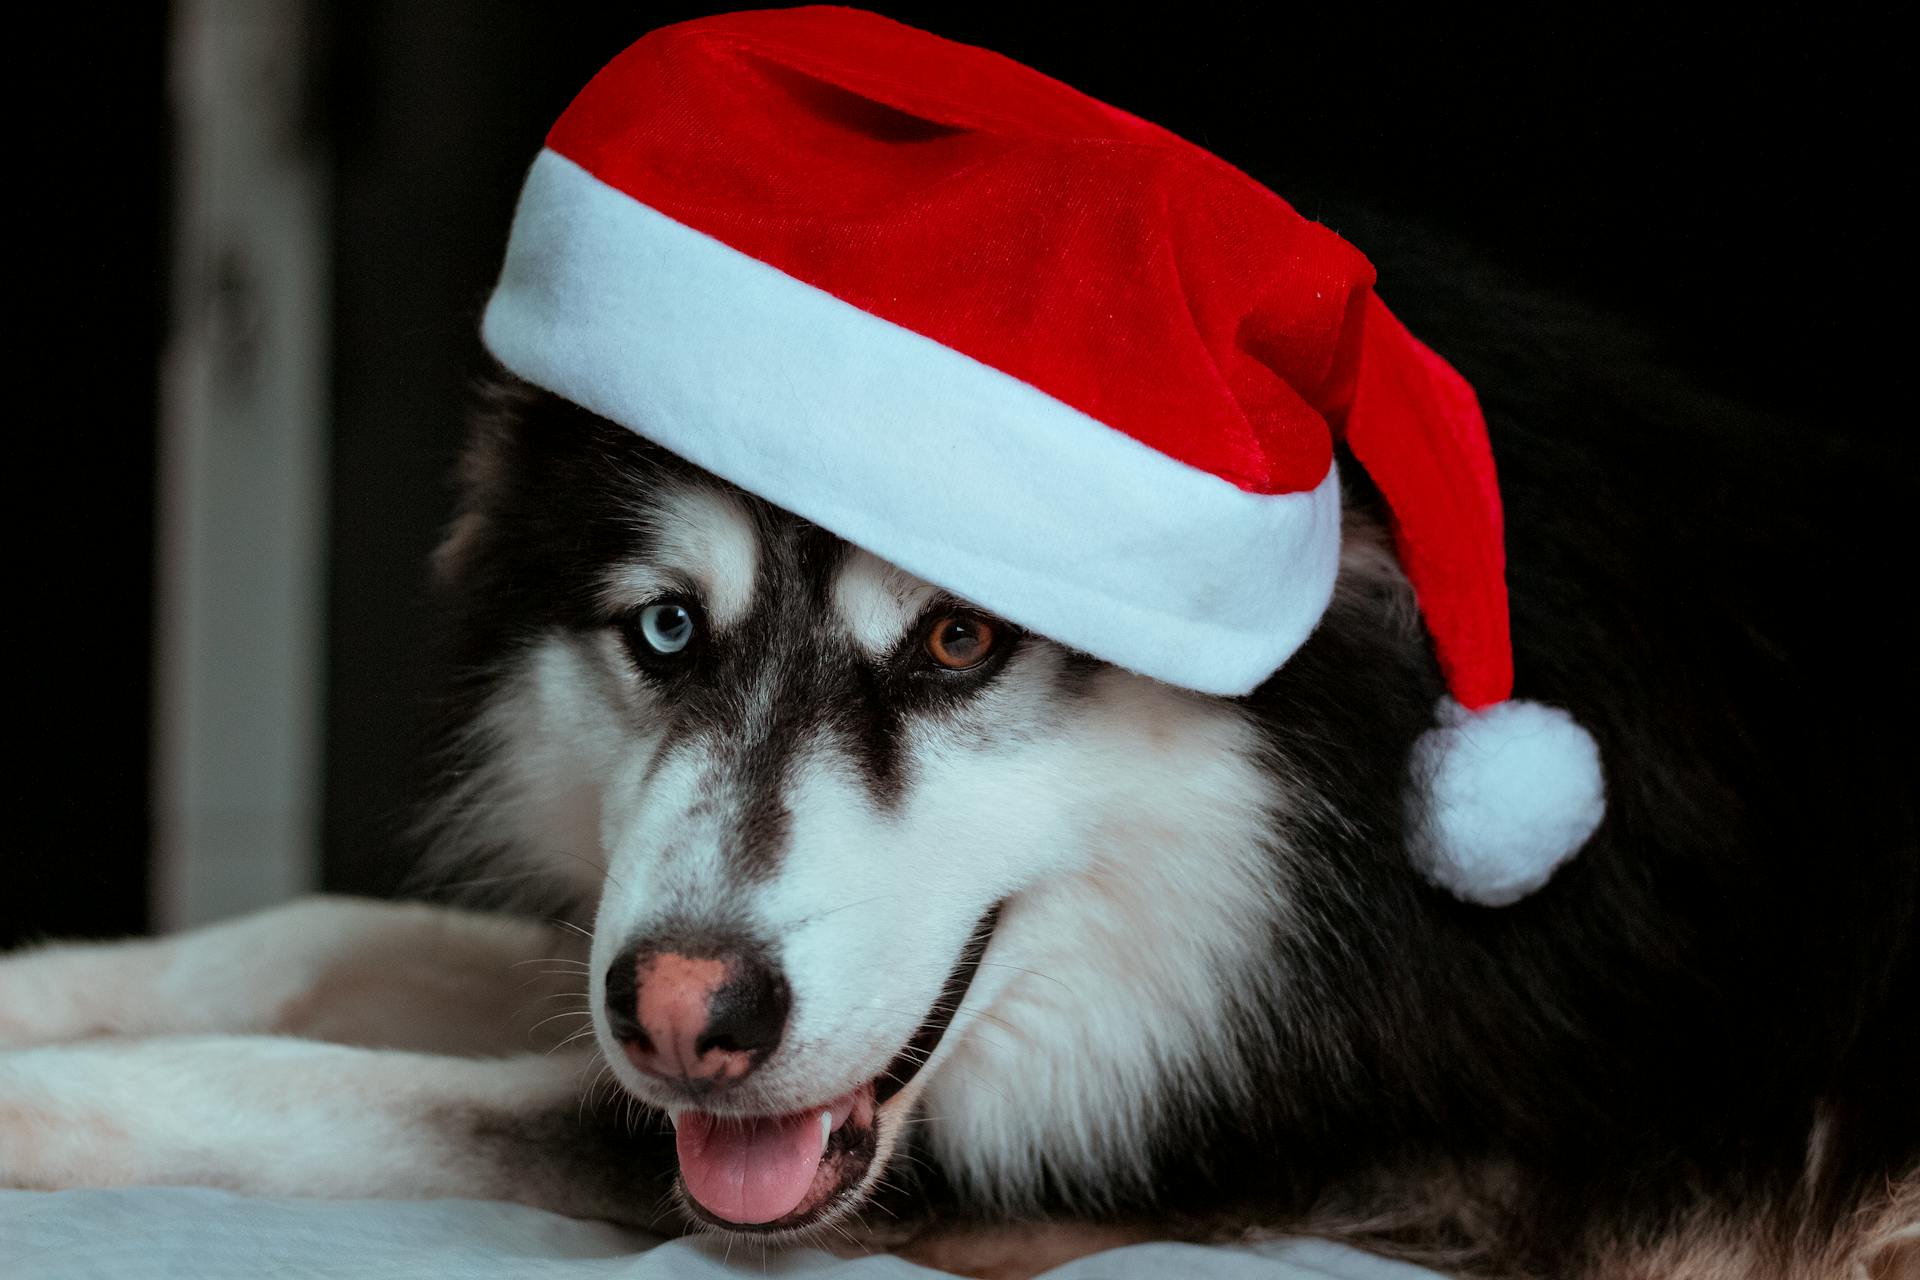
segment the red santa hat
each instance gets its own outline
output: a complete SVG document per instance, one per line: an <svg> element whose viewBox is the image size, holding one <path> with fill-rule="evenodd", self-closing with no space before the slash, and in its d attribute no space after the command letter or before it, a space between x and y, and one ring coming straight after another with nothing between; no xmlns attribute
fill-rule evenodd
<svg viewBox="0 0 1920 1280"><path fill-rule="evenodd" d="M1428 874L1463 897L1492 904L1528 893L1592 834L1604 804L1593 742L1563 711L1513 700L1500 502L1486 429L1471 387L1397 321L1373 291L1374 269L1356 249L1211 153L1008 59L852 9L806 8L721 15L654 31L604 67L555 124L528 176L482 337L506 368L1011 621L1149 677L1214 695L1248 694L1299 649L1329 604L1339 558L1342 513L1333 446L1343 440L1390 506L1399 550L1453 697L1414 755L1416 825Z"/></svg>

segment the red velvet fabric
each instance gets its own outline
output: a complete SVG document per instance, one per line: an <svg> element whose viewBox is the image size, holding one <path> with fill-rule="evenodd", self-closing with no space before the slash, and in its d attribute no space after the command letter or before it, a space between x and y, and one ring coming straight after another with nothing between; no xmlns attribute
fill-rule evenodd
<svg viewBox="0 0 1920 1280"><path fill-rule="evenodd" d="M1484 425L1470 387L1372 298L1373 268L1359 251L1211 153L1008 59L853 9L810 8L720 15L662 29L633 44L595 77L551 130L547 146L638 201L821 290L1009 374L1152 448L1255 494L1308 491L1327 475L1335 430L1342 430L1394 510L1402 554L1457 698L1473 707L1501 698L1510 680L1499 505Z"/></svg>
<svg viewBox="0 0 1920 1280"><path fill-rule="evenodd" d="M1396 550L1416 593L1453 697L1471 711L1508 698L1512 684L1512 662L1505 578L1503 514L1486 425L1471 385L1405 328L1375 295L1365 300L1357 382L1345 423L1345 442L1383 494L1393 514Z"/></svg>

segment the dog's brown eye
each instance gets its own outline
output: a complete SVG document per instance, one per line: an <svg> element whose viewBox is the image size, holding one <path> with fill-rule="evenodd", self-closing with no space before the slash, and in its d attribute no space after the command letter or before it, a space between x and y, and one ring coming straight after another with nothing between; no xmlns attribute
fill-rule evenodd
<svg viewBox="0 0 1920 1280"><path fill-rule="evenodd" d="M935 619L928 633L926 648L928 655L941 666L953 670L964 670L977 666L989 656L995 646L996 634L994 626L980 617L964 614L949 614Z"/></svg>

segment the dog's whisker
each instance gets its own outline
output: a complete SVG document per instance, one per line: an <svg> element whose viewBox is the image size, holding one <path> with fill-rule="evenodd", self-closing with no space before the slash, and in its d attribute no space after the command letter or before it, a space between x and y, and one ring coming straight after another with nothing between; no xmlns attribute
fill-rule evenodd
<svg viewBox="0 0 1920 1280"><path fill-rule="evenodd" d="M555 917L547 917L548 922L562 928L567 929L590 941L593 936L591 932L569 921Z"/></svg>
<svg viewBox="0 0 1920 1280"><path fill-rule="evenodd" d="M959 1027L963 1018L976 1022L983 1019L993 1023L1017 1035L1021 1034L1020 1029L1002 1017L983 1010L962 1008L951 1016L949 1031ZM874 1005L868 1005L872 1011L899 1017L914 1017L913 1011ZM981 1039L1004 1050L1012 1047L1002 1041L981 1034ZM971 1030L968 1034L980 1034Z"/></svg>
<svg viewBox="0 0 1920 1280"><path fill-rule="evenodd" d="M568 857L600 873L607 881L624 890L626 886L603 864L569 850L560 849L548 850L559 853L563 856Z"/></svg>
<svg viewBox="0 0 1920 1280"><path fill-rule="evenodd" d="M511 1020L516 1022L535 1011L539 1005L545 1003L545 999L534 999L523 1003L514 1010L511 1015ZM578 1015L590 1017L592 1012L590 1003L583 1001L579 1004L571 1007L564 1011Z"/></svg>
<svg viewBox="0 0 1920 1280"><path fill-rule="evenodd" d="M987 1021L1016 1034L1020 1034L1020 1028L1002 1016L984 1010L963 1008L954 1015L953 1024L957 1026L963 1018L973 1021Z"/></svg>
<svg viewBox="0 0 1920 1280"><path fill-rule="evenodd" d="M561 1019L572 1018L590 1017L592 1015L586 1011L572 1010L566 1010L551 1015L533 1024L529 1029L529 1034L550 1023Z"/></svg>
<svg viewBox="0 0 1920 1280"><path fill-rule="evenodd" d="M860 1241L855 1237L837 1220L830 1219L821 1224L821 1225L837 1234L855 1248L860 1248Z"/></svg>
<svg viewBox="0 0 1920 1280"><path fill-rule="evenodd" d="M544 1051L547 1057L584 1039L592 1037L594 1033L594 1028L591 1024L570 1034L563 1040Z"/></svg>
<svg viewBox="0 0 1920 1280"><path fill-rule="evenodd" d="M795 925L813 923L846 911L898 896L894 893L882 893L854 901L807 916L795 922Z"/></svg>
<svg viewBox="0 0 1920 1280"><path fill-rule="evenodd" d="M872 1231L861 1215L861 1211L868 1207L877 1209L894 1219L899 1221L899 1215L884 1205L870 1199L862 1205L860 1210L855 1211L854 1216L864 1230ZM876 1180L875 1191L887 1186L885 1178Z"/></svg>
<svg viewBox="0 0 1920 1280"><path fill-rule="evenodd" d="M1002 962L983 959L977 963L983 968L990 967L1017 971L1056 984L1071 994L1078 995L1070 985L1053 975L1023 966Z"/></svg>
<svg viewBox="0 0 1920 1280"><path fill-rule="evenodd" d="M656 1221L666 1217L676 1204L676 1197L674 1187L670 1184L656 1199L647 1216ZM670 1171L666 1176L671 1178L675 1175Z"/></svg>
<svg viewBox="0 0 1920 1280"><path fill-rule="evenodd" d="M556 970L536 971L518 984L519 989L556 984L551 980L558 979L566 980L560 985L563 990L582 995L588 994L584 981L588 975L577 971Z"/></svg>
<svg viewBox="0 0 1920 1280"><path fill-rule="evenodd" d="M1004 1091L991 1085L977 1072L963 1065L950 1063L947 1067L967 1078L961 1082L984 1090L1002 1101L1010 1104L1011 1100Z"/></svg>
<svg viewBox="0 0 1920 1280"><path fill-rule="evenodd" d="M591 1003L589 993L576 989L568 988L527 997L514 1011L516 1017L539 1005L558 1000L573 1000L579 1002L580 1007L589 1007ZM525 990L527 985L522 983L519 989Z"/></svg>
<svg viewBox="0 0 1920 1280"><path fill-rule="evenodd" d="M581 1092L580 1102L577 1115L578 1122L584 1125L586 1112L590 1101L599 1083L612 1074L613 1069L611 1065L603 1060L600 1071L588 1085ZM582 1068L582 1076L592 1064L591 1059Z"/></svg>

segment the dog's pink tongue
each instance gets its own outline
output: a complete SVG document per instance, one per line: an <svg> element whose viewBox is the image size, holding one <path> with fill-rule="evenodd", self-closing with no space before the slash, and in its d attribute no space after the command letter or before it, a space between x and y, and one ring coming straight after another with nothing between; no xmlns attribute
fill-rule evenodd
<svg viewBox="0 0 1920 1280"><path fill-rule="evenodd" d="M676 1142L681 1172L688 1193L705 1209L719 1218L742 1224L760 1224L783 1218L801 1204L814 1180L823 1153L818 1110L740 1121L689 1111L677 1117Z"/></svg>

